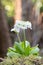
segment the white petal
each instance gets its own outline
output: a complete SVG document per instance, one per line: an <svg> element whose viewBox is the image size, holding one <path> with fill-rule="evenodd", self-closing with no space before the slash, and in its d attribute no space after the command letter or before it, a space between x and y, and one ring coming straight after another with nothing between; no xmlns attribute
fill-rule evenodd
<svg viewBox="0 0 43 65"><path fill-rule="evenodd" d="M11 28L11 32L14 31L14 27L12 30Z"/></svg>
<svg viewBox="0 0 43 65"><path fill-rule="evenodd" d="M31 22L27 21L26 25L27 25L28 28L32 29L32 25Z"/></svg>

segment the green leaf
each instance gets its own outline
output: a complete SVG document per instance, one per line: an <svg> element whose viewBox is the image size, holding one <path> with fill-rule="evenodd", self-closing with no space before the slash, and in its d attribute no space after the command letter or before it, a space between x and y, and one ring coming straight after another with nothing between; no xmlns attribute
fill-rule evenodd
<svg viewBox="0 0 43 65"><path fill-rule="evenodd" d="M19 55L18 54L20 54L21 56L38 55L39 51L38 45L34 47L31 47L30 44L28 41L25 41L25 46L24 46L24 41L19 43L19 42L15 42L15 44L14 45L13 48L11 47L8 50L7 56L16 56L17 55L19 57ZM24 47L25 47L25 48Z"/></svg>
<svg viewBox="0 0 43 65"><path fill-rule="evenodd" d="M27 41L25 41L25 47L30 47L30 43Z"/></svg>
<svg viewBox="0 0 43 65"><path fill-rule="evenodd" d="M36 53L36 56L39 52L39 48L38 47L35 47L31 48L30 54L34 54L35 55Z"/></svg>
<svg viewBox="0 0 43 65"><path fill-rule="evenodd" d="M25 55L28 56L31 54L29 53L31 50L31 49L28 45L25 49Z"/></svg>
<svg viewBox="0 0 43 65"><path fill-rule="evenodd" d="M29 52L31 48L30 47L30 43L27 41L25 41L25 49L24 46L24 42L21 43L22 48L24 49L25 53L24 55L28 56L29 54Z"/></svg>
<svg viewBox="0 0 43 65"><path fill-rule="evenodd" d="M25 48L29 46L30 48L30 43L27 41L25 41L25 46L24 45L24 41L20 43L23 49L24 49L24 46Z"/></svg>
<svg viewBox="0 0 43 65"><path fill-rule="evenodd" d="M21 46L24 50L24 41L20 43Z"/></svg>
<svg viewBox="0 0 43 65"><path fill-rule="evenodd" d="M24 54L24 50L20 44L21 43L17 43L17 41L15 45L16 52L21 53L19 54Z"/></svg>
<svg viewBox="0 0 43 65"><path fill-rule="evenodd" d="M8 50L8 52L12 52L11 51L15 52L17 50L15 48L9 47Z"/></svg>
<svg viewBox="0 0 43 65"><path fill-rule="evenodd" d="M22 56L18 53L12 52L13 51L7 53L8 58L9 57L18 57Z"/></svg>

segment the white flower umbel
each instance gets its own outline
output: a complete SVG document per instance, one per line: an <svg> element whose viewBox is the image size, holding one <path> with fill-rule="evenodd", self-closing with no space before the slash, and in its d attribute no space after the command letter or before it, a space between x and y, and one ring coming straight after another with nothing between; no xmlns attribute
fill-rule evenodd
<svg viewBox="0 0 43 65"><path fill-rule="evenodd" d="M20 29L23 29L24 35L24 45L25 43L26 38L25 35L25 29L29 28L32 29L32 25L31 22L27 21L22 21L16 20L15 24L13 29L10 30L16 32L20 43L20 39L19 35Z"/></svg>
<svg viewBox="0 0 43 65"><path fill-rule="evenodd" d="M27 21L22 21L16 20L15 26L22 29L27 29L28 28L32 29L32 25L31 22Z"/></svg>
<svg viewBox="0 0 43 65"><path fill-rule="evenodd" d="M17 33L21 32L20 31L20 29L24 29L24 30L28 28L32 29L32 25L31 22L27 21L22 21L16 20L16 22L13 29L11 29L11 31L15 31Z"/></svg>

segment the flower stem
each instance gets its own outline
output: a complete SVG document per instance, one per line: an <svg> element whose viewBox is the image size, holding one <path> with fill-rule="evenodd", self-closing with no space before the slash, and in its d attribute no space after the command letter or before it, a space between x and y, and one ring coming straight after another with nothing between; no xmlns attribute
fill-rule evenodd
<svg viewBox="0 0 43 65"><path fill-rule="evenodd" d="M24 49L25 47L25 43L26 39L25 34L25 30L23 30L24 36Z"/></svg>
<svg viewBox="0 0 43 65"><path fill-rule="evenodd" d="M19 43L21 42L19 35L19 33L17 33L17 35Z"/></svg>

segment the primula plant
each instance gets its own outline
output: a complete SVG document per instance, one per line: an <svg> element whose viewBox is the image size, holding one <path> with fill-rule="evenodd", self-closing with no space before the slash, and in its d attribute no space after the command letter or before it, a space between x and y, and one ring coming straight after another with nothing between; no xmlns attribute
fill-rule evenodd
<svg viewBox="0 0 43 65"><path fill-rule="evenodd" d="M18 41L19 39L18 43L16 40L15 42L13 46L14 47L9 47L8 50L7 54L7 58L5 58L3 62L0 63L0 65L43 65L42 61L40 60L43 60L42 57L39 56L39 49L37 44L35 47L31 47L30 44L31 43L27 41L25 35L25 29L30 28L32 31L32 25L28 20L27 22L23 21L16 21L16 22L13 29L10 30L16 32L16 33L18 37ZM24 41L21 41L19 35L19 33L22 28L23 30L24 34L23 32L24 36Z"/></svg>
<svg viewBox="0 0 43 65"><path fill-rule="evenodd" d="M39 49L37 44L35 47L31 47L30 44L31 43L27 41L25 35L25 29L30 28L32 31L32 24L28 21L19 21L17 20L15 24L13 29L10 30L16 32L16 33L18 37L18 41L19 39L18 43L16 40L13 47L9 47L8 49L7 56L10 57L22 57L20 56L25 57L31 55L38 55L39 53ZM19 33L21 29L23 29L24 35L24 41L21 41L19 35Z"/></svg>

